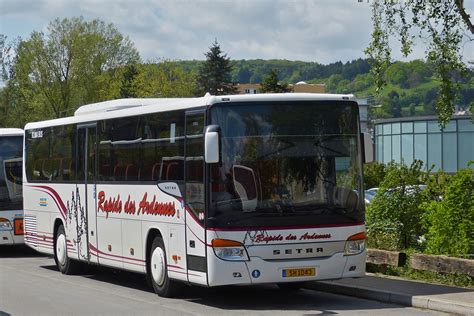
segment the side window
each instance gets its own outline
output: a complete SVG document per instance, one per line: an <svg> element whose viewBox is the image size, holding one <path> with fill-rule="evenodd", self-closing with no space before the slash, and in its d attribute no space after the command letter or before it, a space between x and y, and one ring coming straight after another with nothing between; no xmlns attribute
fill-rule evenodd
<svg viewBox="0 0 474 316"><path fill-rule="evenodd" d="M186 173L187 177L186 181L192 181L203 182L203 171L204 163L203 165L204 143L203 135L204 129L204 113L199 115L187 116L186 131Z"/></svg>
<svg viewBox="0 0 474 316"><path fill-rule="evenodd" d="M50 149L51 128L45 128L41 129L29 130L26 133L26 144L27 148L26 165L27 178L31 181L38 181L49 182L52 176L51 172Z"/></svg>
<svg viewBox="0 0 474 316"><path fill-rule="evenodd" d="M74 147L75 143L75 125L68 125L66 126L61 126L53 127L51 139L52 144L51 147L52 150L51 155L51 180L59 182L70 181L74 180L74 155L75 149Z"/></svg>
<svg viewBox="0 0 474 316"><path fill-rule="evenodd" d="M144 116L141 129L142 137L142 166L140 172L140 181L180 181L184 180L184 111L176 111L171 112L156 113Z"/></svg>
<svg viewBox="0 0 474 316"><path fill-rule="evenodd" d="M99 181L130 181L135 182L140 180L140 173L141 161L140 157L141 141L141 134L139 128L140 117L126 117L99 122L99 166L98 170L99 176Z"/></svg>

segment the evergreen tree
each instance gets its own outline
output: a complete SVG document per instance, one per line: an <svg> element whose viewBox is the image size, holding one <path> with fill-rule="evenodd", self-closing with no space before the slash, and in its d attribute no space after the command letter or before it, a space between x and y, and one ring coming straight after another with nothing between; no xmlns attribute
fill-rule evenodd
<svg viewBox="0 0 474 316"><path fill-rule="evenodd" d="M227 58L227 55L222 52L216 39L206 54L205 52L206 60L199 69L197 80L198 94L202 95L208 92L214 95L218 95L233 94L237 93L237 89L232 82L231 72L233 67L230 62L230 58Z"/></svg>
<svg viewBox="0 0 474 316"><path fill-rule="evenodd" d="M401 117L401 111L400 98L398 93L394 90L388 94L388 95L390 102L390 111L393 116L393 117L398 118L396 117Z"/></svg>
<svg viewBox="0 0 474 316"><path fill-rule="evenodd" d="M268 74L264 78L261 84L261 92L266 93L283 93L291 91L291 90L286 83L279 83L278 78L278 73L276 69L271 69Z"/></svg>
<svg viewBox="0 0 474 316"><path fill-rule="evenodd" d="M120 92L120 97L123 98L135 98L137 97L137 93L138 92L134 91L133 82L137 75L138 75L138 71L136 65L134 64L130 64L125 67L125 70L121 81Z"/></svg>

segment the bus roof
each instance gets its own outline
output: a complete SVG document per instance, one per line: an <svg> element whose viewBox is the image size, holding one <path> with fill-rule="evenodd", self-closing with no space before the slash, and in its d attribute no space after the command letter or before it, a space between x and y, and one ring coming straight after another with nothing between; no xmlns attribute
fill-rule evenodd
<svg viewBox="0 0 474 316"><path fill-rule="evenodd" d="M213 96L208 93L204 97L194 98L140 98L120 99L90 104L82 106L76 110L74 116L26 124L25 129L32 129L53 126L91 122L99 120L153 113L176 110L183 110L197 108L223 102L244 102L267 101L278 101L333 100L355 101L354 95L349 94L345 95L339 94L288 93L228 95Z"/></svg>
<svg viewBox="0 0 474 316"><path fill-rule="evenodd" d="M0 128L0 137L3 136L23 136L24 132L22 129L16 128Z"/></svg>

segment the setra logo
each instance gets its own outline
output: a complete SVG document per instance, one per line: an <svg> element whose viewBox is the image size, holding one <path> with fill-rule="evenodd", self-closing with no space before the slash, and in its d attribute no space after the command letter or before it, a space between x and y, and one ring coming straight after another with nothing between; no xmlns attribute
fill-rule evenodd
<svg viewBox="0 0 474 316"><path fill-rule="evenodd" d="M298 254L304 254L323 253L324 251L325 250L321 247L316 247L314 248L298 248L290 249L292 248L284 249L279 249L273 250L273 255L279 255L283 254L287 255Z"/></svg>

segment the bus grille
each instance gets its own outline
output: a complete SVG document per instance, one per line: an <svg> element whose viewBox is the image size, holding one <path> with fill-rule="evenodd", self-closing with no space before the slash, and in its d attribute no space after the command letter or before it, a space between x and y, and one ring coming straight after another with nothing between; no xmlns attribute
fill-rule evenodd
<svg viewBox="0 0 474 316"><path fill-rule="evenodd" d="M24 217L24 221L25 235L32 234L36 234L37 230L37 220L36 216L32 215L25 215Z"/></svg>

